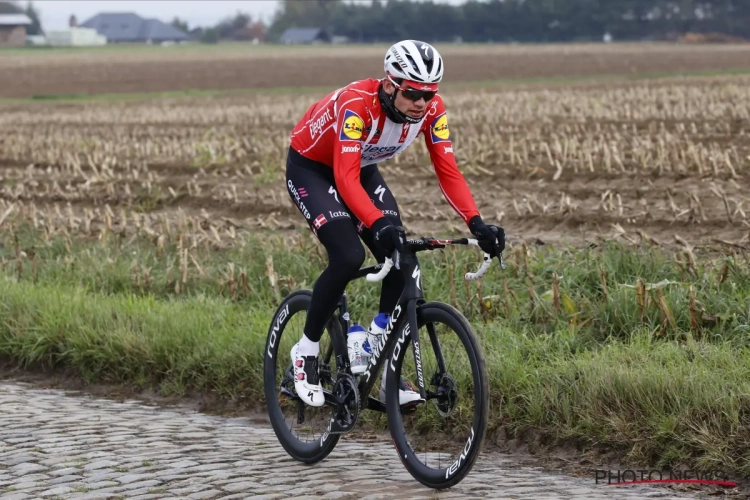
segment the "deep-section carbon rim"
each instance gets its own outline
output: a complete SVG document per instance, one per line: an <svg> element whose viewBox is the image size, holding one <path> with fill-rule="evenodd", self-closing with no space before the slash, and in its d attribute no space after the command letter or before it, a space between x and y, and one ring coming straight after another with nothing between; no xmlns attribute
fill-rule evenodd
<svg viewBox="0 0 750 500"><path fill-rule="evenodd" d="M386 400L389 428L402 463L415 479L426 486L438 489L449 487L458 483L471 471L481 449L487 428L489 405L489 388L485 362L482 351L468 322L458 311L446 304L431 302L418 307L417 317L424 385L428 393L442 393L442 399L429 399L412 414L403 415L398 405L398 380L401 375L414 383L415 369L414 347L407 335L405 342L410 348L394 349L390 358L386 360L385 369L388 375ZM433 324L449 377L442 376L429 332L428 322ZM453 361L458 355L466 359L463 368ZM455 407L448 398L456 396ZM451 391L454 380L456 392ZM399 330L398 339L403 334Z"/></svg>

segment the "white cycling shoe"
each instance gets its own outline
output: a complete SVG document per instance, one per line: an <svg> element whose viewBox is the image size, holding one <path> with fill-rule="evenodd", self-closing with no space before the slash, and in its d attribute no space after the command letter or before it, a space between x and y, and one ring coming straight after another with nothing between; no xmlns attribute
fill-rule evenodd
<svg viewBox="0 0 750 500"><path fill-rule="evenodd" d="M399 387L399 405L403 405L413 403L419 401L424 402L419 393L418 389L410 382L401 377ZM381 401L385 402L385 373L387 373L387 366L383 375L379 393L379 397Z"/></svg>
<svg viewBox="0 0 750 500"><path fill-rule="evenodd" d="M322 387L320 383L318 367L318 356L299 356L299 342L292 347L290 354L293 366L294 386L297 394L305 404L315 407L323 406L325 402L325 398Z"/></svg>

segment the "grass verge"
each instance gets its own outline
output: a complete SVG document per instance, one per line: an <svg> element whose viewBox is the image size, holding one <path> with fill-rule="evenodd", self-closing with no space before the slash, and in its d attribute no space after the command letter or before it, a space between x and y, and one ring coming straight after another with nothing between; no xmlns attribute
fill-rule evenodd
<svg viewBox="0 0 750 500"><path fill-rule="evenodd" d="M721 469L739 474L750 474L750 353L747 345L750 328L750 266L741 254L706 257L689 251L673 253L650 247L626 248L612 243L595 248L569 249L515 247L508 251L508 271L493 269L482 283L463 283L462 273L478 263L475 252L457 249L423 255L423 285L429 299L455 304L473 323L487 357L492 396L491 428L518 437L530 430L547 438L626 449L629 460L641 465ZM324 262L308 236L283 238L240 237L233 247L220 249L182 244L182 236L85 239L49 235L15 223L3 236L0 251L0 355L22 366L72 370L91 382L120 382L155 388L167 396L202 390L227 399L262 402L262 355L267 329L276 304L289 290L310 286ZM349 288L353 317L366 323L375 311L379 287L360 281Z"/></svg>

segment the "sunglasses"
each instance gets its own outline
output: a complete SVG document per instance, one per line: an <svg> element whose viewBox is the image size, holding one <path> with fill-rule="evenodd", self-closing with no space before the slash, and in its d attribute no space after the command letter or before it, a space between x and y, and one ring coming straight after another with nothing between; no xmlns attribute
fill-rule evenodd
<svg viewBox="0 0 750 500"><path fill-rule="evenodd" d="M395 87L400 90L403 96L411 101L416 102L423 98L424 98L425 102L428 102L433 99L437 92L435 91L424 91L411 88L405 88L399 85L388 75L388 78Z"/></svg>
<svg viewBox="0 0 750 500"><path fill-rule="evenodd" d="M419 99L424 98L425 102L429 102L432 98L433 99L436 93L435 91L424 91L412 89L403 89L399 88L401 91L403 96L408 99L415 102L421 100Z"/></svg>

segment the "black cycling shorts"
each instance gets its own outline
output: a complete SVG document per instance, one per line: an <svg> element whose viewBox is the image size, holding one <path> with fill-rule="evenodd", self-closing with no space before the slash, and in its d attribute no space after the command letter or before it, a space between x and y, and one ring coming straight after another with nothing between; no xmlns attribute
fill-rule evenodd
<svg viewBox="0 0 750 500"><path fill-rule="evenodd" d="M332 168L304 157L290 147L286 167L286 178L289 195L304 217L314 234L326 224L333 221L344 219L350 220L360 235L369 231L348 208L337 191ZM402 225L396 201L378 169L376 164L366 166L361 169L360 182L374 204L381 211L397 225Z"/></svg>

